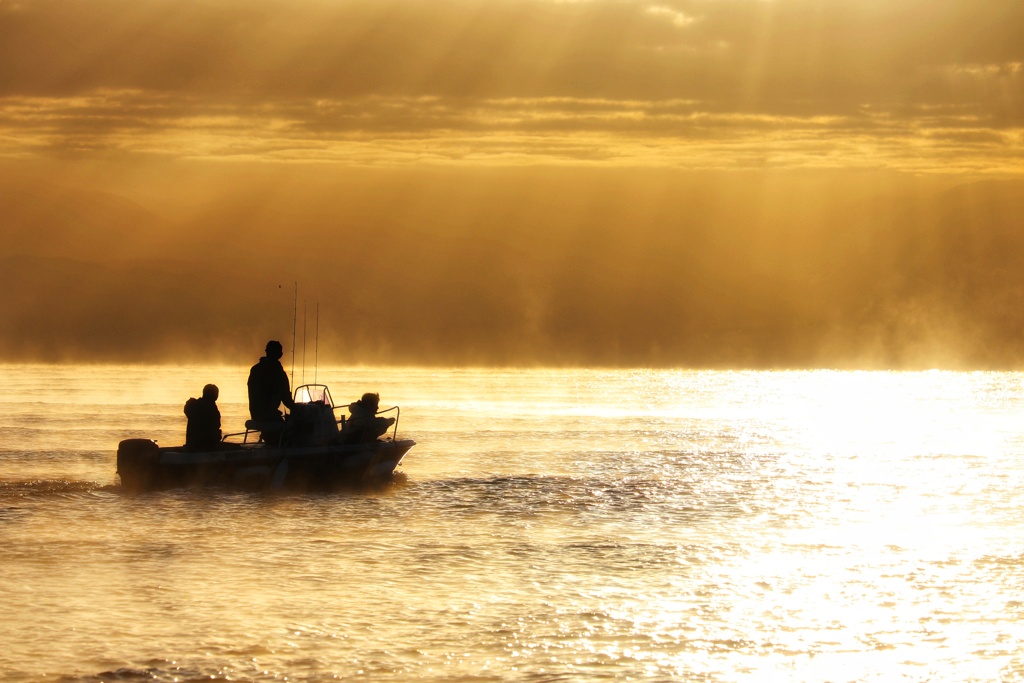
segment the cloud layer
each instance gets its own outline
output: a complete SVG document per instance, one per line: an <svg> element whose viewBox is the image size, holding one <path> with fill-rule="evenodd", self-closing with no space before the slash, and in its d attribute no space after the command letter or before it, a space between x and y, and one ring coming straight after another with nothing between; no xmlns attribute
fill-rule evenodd
<svg viewBox="0 0 1024 683"><path fill-rule="evenodd" d="M214 159L311 160L358 164L435 163L556 163L713 168L804 167L887 167L918 171L1011 173L1019 168L1024 139L1024 6L999 0L973 2L782 0L597 0L569 3L540 0L453 0L251 1L6 0L0 3L0 155L109 151Z"/></svg>

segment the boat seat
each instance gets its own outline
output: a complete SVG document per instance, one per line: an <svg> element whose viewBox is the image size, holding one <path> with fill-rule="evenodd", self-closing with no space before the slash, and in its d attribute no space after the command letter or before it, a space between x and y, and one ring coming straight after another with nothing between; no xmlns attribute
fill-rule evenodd
<svg viewBox="0 0 1024 683"><path fill-rule="evenodd" d="M272 420L268 421L254 420L250 419L245 422L245 429L253 431L279 431L284 427L284 423L280 421L276 421Z"/></svg>

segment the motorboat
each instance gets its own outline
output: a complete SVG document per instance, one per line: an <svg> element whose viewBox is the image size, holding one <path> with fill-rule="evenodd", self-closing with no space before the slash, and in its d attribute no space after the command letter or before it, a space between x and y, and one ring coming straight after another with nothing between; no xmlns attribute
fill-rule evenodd
<svg viewBox="0 0 1024 683"><path fill-rule="evenodd" d="M136 438L121 440L117 453L117 471L124 489L133 491L213 485L253 488L329 488L337 485L377 482L389 479L416 441L397 437L399 410L397 406L376 412L373 428L355 424L345 416L335 417L335 411L348 406L334 404L328 386L321 384L306 384L294 391L295 406L284 422L266 423L247 421L245 431L226 435L216 446L199 449L182 446L160 446L152 439Z"/></svg>

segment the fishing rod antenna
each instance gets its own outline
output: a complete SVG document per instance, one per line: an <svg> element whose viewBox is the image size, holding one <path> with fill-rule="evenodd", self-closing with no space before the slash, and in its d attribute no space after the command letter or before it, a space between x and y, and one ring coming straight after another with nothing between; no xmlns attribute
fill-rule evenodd
<svg viewBox="0 0 1024 683"><path fill-rule="evenodd" d="M306 351L307 329L307 300L304 298L304 321L303 342L302 365L302 383L305 384L305 373Z"/></svg>
<svg viewBox="0 0 1024 683"><path fill-rule="evenodd" d="M294 385L295 357L296 335L297 309L297 281L295 281L294 286L293 313L293 342L291 346L292 361L290 383Z"/></svg>

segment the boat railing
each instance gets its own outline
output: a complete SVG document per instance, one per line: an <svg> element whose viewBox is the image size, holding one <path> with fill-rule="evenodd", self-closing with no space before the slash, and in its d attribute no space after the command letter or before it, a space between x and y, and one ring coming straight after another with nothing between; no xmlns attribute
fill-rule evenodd
<svg viewBox="0 0 1024 683"><path fill-rule="evenodd" d="M246 431L229 433L223 435L221 441L226 442L235 437L241 437L241 443L245 444L250 443L248 440L249 436L253 436L257 444L263 436L263 431L256 428L248 428L247 426ZM280 445L280 442L284 435L284 428L279 433L279 443L273 445Z"/></svg>
<svg viewBox="0 0 1024 683"><path fill-rule="evenodd" d="M254 442L258 443L263 436L263 432L255 428L248 428L242 432L236 432L223 435L222 441L227 442L233 438L241 437L241 443L246 444L250 443L249 439L250 435L254 438ZM398 405L393 407L380 410L376 413L378 416L386 413L395 412L395 423L388 429L391 432L390 437L392 441L397 441L397 433L400 415L400 409ZM292 426L289 422L284 422L284 428L277 434L278 442L271 445L283 445L289 435ZM343 415L338 421L339 427L339 431L343 429L346 421Z"/></svg>
<svg viewBox="0 0 1024 683"><path fill-rule="evenodd" d="M221 441L224 442L229 442L230 439L237 437L242 437L241 443L248 443L248 436L251 434L255 435L258 440L260 433L258 430L252 430L248 429L242 432L236 432L223 434Z"/></svg>
<svg viewBox="0 0 1024 683"><path fill-rule="evenodd" d="M303 384L295 389L293 395L296 403L321 403L329 407L332 412L341 409L347 409L349 404L335 405L327 385L321 384ZM263 438L263 433L256 426L251 427L247 423L245 432L237 432L223 435L222 441L226 441L231 437L242 437L242 443L249 443L249 436L253 435L257 442ZM375 415L380 416L391 412L395 412L395 420L390 429L392 441L397 441L397 433L400 415L400 409L398 405L388 408L376 410ZM277 445L283 445L292 427L287 421L277 435L278 441ZM344 428L347 418L342 414L336 421L340 430Z"/></svg>
<svg viewBox="0 0 1024 683"><path fill-rule="evenodd" d="M400 414L400 409L397 405L383 410L378 410L376 414L379 415L393 411L395 412L395 421L392 427L392 436L391 434L392 441L397 441L397 432Z"/></svg>
<svg viewBox="0 0 1024 683"><path fill-rule="evenodd" d="M392 432L391 437L392 441L397 440L397 431L400 415L400 409L398 405L383 409L378 409L374 415L377 416L394 411L396 413L395 418L395 422L389 430ZM339 426L339 430L343 430L348 420L345 415L341 415L337 420ZM333 406L333 410L348 408L348 405Z"/></svg>

